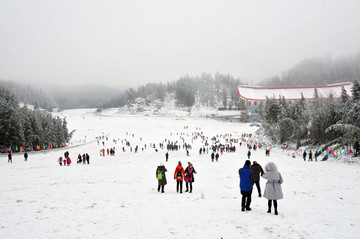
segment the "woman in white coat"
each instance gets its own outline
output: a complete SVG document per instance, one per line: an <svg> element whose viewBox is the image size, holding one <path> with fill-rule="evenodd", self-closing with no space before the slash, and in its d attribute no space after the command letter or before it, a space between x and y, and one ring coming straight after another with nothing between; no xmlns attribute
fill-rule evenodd
<svg viewBox="0 0 360 239"><path fill-rule="evenodd" d="M263 178L268 180L267 181L264 192L263 196L267 199L268 199L268 209L267 213L271 213L272 200L273 202L275 211L275 215L278 215L277 206L277 200L281 199L283 198L283 194L282 190L281 185L283 181L281 174L277 171L277 167L276 166L273 162L269 162L265 167L265 173L263 174Z"/></svg>

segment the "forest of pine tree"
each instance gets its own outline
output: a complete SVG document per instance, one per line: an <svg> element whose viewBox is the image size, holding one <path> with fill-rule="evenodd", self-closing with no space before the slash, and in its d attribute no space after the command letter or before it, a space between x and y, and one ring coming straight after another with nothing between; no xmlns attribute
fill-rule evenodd
<svg viewBox="0 0 360 239"><path fill-rule="evenodd" d="M54 108L58 106L57 105L53 99L41 89L36 90L34 89L29 85L24 86L22 84L11 81L6 81L2 80L1 82L0 80L0 86L3 87L11 92L19 102L20 102L33 105L37 104L40 108L50 111Z"/></svg>
<svg viewBox="0 0 360 239"><path fill-rule="evenodd" d="M314 91L314 99L310 101L306 101L303 96L299 101L290 103L283 98L277 100L274 98L267 98L261 109L263 120L262 129L267 136L274 142L283 144L286 143L296 143L298 147L304 145L318 145L326 143L330 145L353 145L360 137L360 85L358 81L353 81L352 96L351 98L343 87L340 99L334 100L331 96L327 99L320 99L316 88Z"/></svg>
<svg viewBox="0 0 360 239"><path fill-rule="evenodd" d="M139 97L146 98L150 100L164 100L166 94L174 94L178 106L192 106L196 104L200 104L204 106L230 109L235 109L240 107L240 103L236 95L237 86L243 83L238 79L236 79L228 74L226 75L217 72L214 76L212 74L204 73L199 76L193 77L186 75L174 82L169 82L165 84L161 83L149 83L140 87L136 90L132 88L127 89L125 92L121 93L116 97L110 100L102 106L103 108L114 107L122 107L128 102L133 100Z"/></svg>
<svg viewBox="0 0 360 239"><path fill-rule="evenodd" d="M18 101L10 91L0 86L0 145L2 149L6 147L11 147L12 151L20 151L20 147L26 150L31 150L31 146L35 150L39 149L39 145L43 150L43 146L50 147L58 147L62 146L71 139L71 134L68 132L66 119L60 119L59 117L53 118L50 113L40 111L36 104L34 110L29 109L26 105L24 107L20 107Z"/></svg>

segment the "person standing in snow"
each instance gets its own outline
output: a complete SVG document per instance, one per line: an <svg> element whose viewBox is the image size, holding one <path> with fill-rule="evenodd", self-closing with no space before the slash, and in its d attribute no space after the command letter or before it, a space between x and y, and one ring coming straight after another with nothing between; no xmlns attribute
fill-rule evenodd
<svg viewBox="0 0 360 239"><path fill-rule="evenodd" d="M182 193L182 188L184 176L184 170L182 166L181 161L179 161L174 173L174 179L176 179L177 183L177 192L179 192L179 186L180 188L180 193Z"/></svg>
<svg viewBox="0 0 360 239"><path fill-rule="evenodd" d="M26 151L25 150L24 156L24 160L27 161L28 155Z"/></svg>
<svg viewBox="0 0 360 239"><path fill-rule="evenodd" d="M247 155L248 159L250 159L251 153L249 148Z"/></svg>
<svg viewBox="0 0 360 239"><path fill-rule="evenodd" d="M88 153L86 153L86 158L87 164L89 164L90 156L89 157Z"/></svg>
<svg viewBox="0 0 360 239"><path fill-rule="evenodd" d="M215 155L213 151L211 154L211 159L213 163L214 161L214 159Z"/></svg>
<svg viewBox="0 0 360 239"><path fill-rule="evenodd" d="M260 179L260 173L262 177L264 173L262 166L257 163L257 161L253 161L253 163L251 167L252 170L254 174L254 178L253 183L256 185L259 197L261 197Z"/></svg>
<svg viewBox="0 0 360 239"><path fill-rule="evenodd" d="M63 160L61 156L58 160L59 165L62 166L62 165Z"/></svg>
<svg viewBox="0 0 360 239"><path fill-rule="evenodd" d="M250 160L246 160L244 167L239 169L240 183L240 189L242 197L241 208L242 206L242 211L246 211L245 210L249 211L251 210L250 206L251 202L251 198L253 182L254 174L250 167L252 165L251 164Z"/></svg>
<svg viewBox="0 0 360 239"><path fill-rule="evenodd" d="M165 172L167 172L167 170L163 164L164 163L160 163L160 166L158 166L156 172L156 176L158 180L158 191L159 193L161 188L161 193L164 193L164 187L167 183Z"/></svg>
<svg viewBox="0 0 360 239"><path fill-rule="evenodd" d="M188 166L189 165L185 170L185 175L186 187L186 191L184 192L188 192L192 193L192 184L194 181L194 174L196 174L197 173L193 167L192 163L188 162ZM190 186L190 191L189 192L188 184L189 182Z"/></svg>
<svg viewBox="0 0 360 239"><path fill-rule="evenodd" d="M216 161L217 163L219 158L219 153L216 153L215 157Z"/></svg>
<svg viewBox="0 0 360 239"><path fill-rule="evenodd" d="M71 162L71 160L69 156L68 158L67 156L66 161L67 166L70 166Z"/></svg>
<svg viewBox="0 0 360 239"><path fill-rule="evenodd" d="M313 161L312 158L312 151L310 149L309 156L309 161Z"/></svg>
<svg viewBox="0 0 360 239"><path fill-rule="evenodd" d="M304 149L303 158L305 162L306 160L306 156L307 154L305 150Z"/></svg>
<svg viewBox="0 0 360 239"><path fill-rule="evenodd" d="M10 150L8 154L8 164L9 162L12 163L12 151Z"/></svg>
<svg viewBox="0 0 360 239"><path fill-rule="evenodd" d="M82 162L81 155L79 153L78 158L77 164L78 162L78 164Z"/></svg>
<svg viewBox="0 0 360 239"><path fill-rule="evenodd" d="M167 163L168 161L169 156L168 152L165 154L166 160Z"/></svg>
<svg viewBox="0 0 360 239"><path fill-rule="evenodd" d="M268 209L267 213L271 213L272 200L273 202L275 211L275 215L278 215L277 206L278 206L277 201L278 200L283 198L283 194L281 184L283 183L283 179L281 175L277 170L276 166L273 162L269 162L265 167L265 172L263 176L264 179L268 179L265 187L264 196L268 201Z"/></svg>

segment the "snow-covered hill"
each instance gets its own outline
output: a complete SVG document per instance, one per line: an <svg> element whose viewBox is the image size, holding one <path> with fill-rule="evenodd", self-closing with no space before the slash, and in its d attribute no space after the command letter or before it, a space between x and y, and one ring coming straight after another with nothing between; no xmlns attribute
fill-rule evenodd
<svg viewBox="0 0 360 239"><path fill-rule="evenodd" d="M217 107L209 107L199 103L191 107L182 106L176 104L175 94L166 94L164 101L159 100L139 97L135 99L130 101L124 106L119 108L118 113L120 115L159 116L182 116L205 117L211 117L231 115L240 115L240 111L236 110L219 111ZM107 112L106 108L103 112Z"/></svg>
<svg viewBox="0 0 360 239"><path fill-rule="evenodd" d="M136 115L119 115L117 109L109 109L99 115L95 113L96 109L62 111L58 115L68 118L69 131L76 129L73 140L86 138L88 142L75 147L63 148L58 150L29 154L29 159L25 163L22 154L14 154L13 163L7 163L7 157L0 157L0 176L1 180L0 193L0 238L251 238L357 238L360 232L360 203L358 199L360 195L360 167L355 164L340 164L334 161L324 162L304 162L300 156L293 158L287 153L277 149L271 151L270 157L266 157L263 149L252 151L251 160L256 160L263 166L270 161L275 162L284 179L283 187L284 199L279 201L279 216L267 213L267 199L258 197L255 189L251 205L252 211L241 213L238 169L243 166L246 159L247 147L238 145L235 153L224 153L218 162L211 162L209 154L199 155L198 151L204 144L204 140L193 133L202 134L209 139L216 135L222 143L229 137L238 138L243 133L252 133L257 129L249 124L241 124L194 117L147 117ZM179 160L186 166L188 162L192 162L196 171L193 193L177 193L173 173ZM165 143L165 139L182 145L183 141L192 145L190 156L186 156L184 149L169 152L169 162L164 161L166 149L159 148L159 143ZM156 168L162 161L167 169L167 183L164 194L157 192ZM73 165L60 167L56 159L64 155L65 150L69 150ZM90 153L90 165L76 164L77 154ZM100 156L100 149L116 147L116 156ZM103 135L107 137L97 143L94 137ZM260 180L262 191L265 186L265 180ZM125 141L130 142L132 150L125 145ZM134 149L137 144L139 151L135 154ZM158 152L149 145L155 144Z"/></svg>

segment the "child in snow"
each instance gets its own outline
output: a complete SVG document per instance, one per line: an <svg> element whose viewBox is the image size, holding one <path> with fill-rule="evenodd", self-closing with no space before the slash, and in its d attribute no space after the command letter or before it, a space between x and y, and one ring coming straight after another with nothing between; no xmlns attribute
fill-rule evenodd
<svg viewBox="0 0 360 239"><path fill-rule="evenodd" d="M267 213L271 213L272 200L273 202L275 211L275 215L278 215L277 206L277 200L281 199L283 198L283 194L281 185L283 182L282 176L281 176L280 172L277 171L277 167L276 166L273 162L269 162L265 167L265 173L263 174L263 178L268 180L267 181L266 186L265 185L264 197L268 199L268 209Z"/></svg>
<svg viewBox="0 0 360 239"><path fill-rule="evenodd" d="M70 156L69 158L68 156L66 162L68 167L69 165L70 167L71 161Z"/></svg>
<svg viewBox="0 0 360 239"><path fill-rule="evenodd" d="M63 160L61 156L58 160L59 165L62 166L62 165Z"/></svg>

